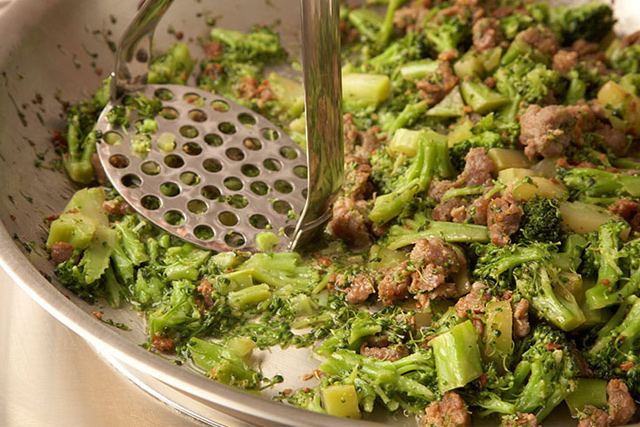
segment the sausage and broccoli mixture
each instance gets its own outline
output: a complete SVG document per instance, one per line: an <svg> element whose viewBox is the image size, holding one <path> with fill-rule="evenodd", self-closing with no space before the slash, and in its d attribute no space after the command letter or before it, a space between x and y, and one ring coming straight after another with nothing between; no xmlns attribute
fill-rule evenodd
<svg viewBox="0 0 640 427"><path fill-rule="evenodd" d="M54 138L70 179L83 185L59 216L51 218L48 246L60 282L88 302L103 299L115 307L126 303L145 313L149 351L170 353L196 366L213 380L256 392L284 381L281 375L265 378L250 356L254 349L309 347L321 361L308 388L281 391L277 399L309 410L353 418L367 417L376 408L416 417L419 426L469 426L472 417L491 417L503 426L538 426L557 406L567 404L578 426L618 426L633 421L640 383L640 32L620 38L611 31L615 22L611 7L597 1L571 7L519 0L388 0L381 6L341 6L346 180L323 239L305 253L214 253L184 242L147 222L110 189L95 155L95 142L102 137L93 127L108 98L108 82L92 99L67 108L66 128ZM214 27L197 56L180 42L153 60L148 82L183 84L192 73L199 86L247 106L275 122L304 147L303 89L300 83L267 71L270 64L291 61L274 28L259 26L247 34ZM123 126L134 112L143 119L137 127L143 152L155 140L153 118L162 109L160 100L133 96L109 120ZM221 195L218 203L228 203L231 193Z"/></svg>

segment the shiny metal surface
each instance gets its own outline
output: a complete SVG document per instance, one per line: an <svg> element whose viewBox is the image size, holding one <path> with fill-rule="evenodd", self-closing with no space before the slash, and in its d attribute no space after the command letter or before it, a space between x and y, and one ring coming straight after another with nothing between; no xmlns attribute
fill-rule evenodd
<svg viewBox="0 0 640 427"><path fill-rule="evenodd" d="M306 179L306 165L304 153L288 135L265 118L247 108L227 99L193 87L174 85L144 85L139 92L151 98L158 91L171 94L171 98L163 101L163 107L177 115L170 119L161 115L156 118L158 129L151 137L151 150L142 157L132 152L131 141L136 133L132 125L126 132L108 122L108 113L119 101L109 103L100 117L96 127L104 133L97 145L97 152L108 179L128 203L137 211L161 228L194 244L217 251L240 250L255 251L257 235L269 229L279 236L280 243L275 250L285 250L289 247L288 230L292 231L297 219L290 212L301 213L305 203ZM171 133L175 141L173 150L159 149L158 139ZM114 138L121 142L112 143Z"/></svg>
<svg viewBox="0 0 640 427"><path fill-rule="evenodd" d="M344 179L344 156L343 152L341 99L342 95L340 55L339 0L302 0L302 32L303 46L302 59L304 78L308 176L309 196L300 220L297 225L292 246L294 248L303 246L314 240L317 233L322 231L321 227L330 217L330 207L338 194Z"/></svg>
<svg viewBox="0 0 640 427"><path fill-rule="evenodd" d="M54 280L52 284L46 279L52 277L52 266L43 247L47 232L42 220L45 215L60 212L75 190L55 167L56 156L51 146L51 130L62 126L60 100L79 101L98 88L105 75L99 71L113 69L113 56L106 41L113 41L113 34L121 34L128 19L135 11L138 2L130 0L93 1L83 0L20 0L0 7L0 31L3 41L0 45L0 183L0 266L41 306L80 336L131 368L184 392L185 396L196 395L209 406L233 417L260 425L351 426L368 425L363 422L331 418L285 406L214 383L186 366L179 367L164 358L140 348L139 344L145 341L144 324L136 313L128 309L112 310L107 306L89 304L71 295ZM288 45L295 48L299 39L299 11L297 2L289 0L256 1L252 0L218 1L181 0L182 7L170 10L160 25L156 39L159 48L166 48L175 38L168 27L184 31L192 48L197 51L197 36L206 32L205 18L222 15L217 22L224 27L246 31L253 24L283 21L278 28ZM57 350L69 356L76 367L75 371L65 370L57 371L48 349L28 353L18 347L0 352L5 357L24 358L38 377L49 377L61 385L60 394L47 397L60 406L52 409L44 424L32 424L50 426L52 420L60 419L67 402L62 396L80 376L90 378L97 390L103 381L117 383L118 379L101 377L96 367L83 370L86 354L74 344ZM315 362L302 353L274 353L273 357L265 358L263 367L268 375L285 370L292 382L283 384L288 387ZM84 410L98 421L87 423L81 420L77 425L135 425L137 412L127 405L111 407L109 413L98 416L101 405L97 399L88 402ZM622 32L640 28L640 9L636 0L616 0L615 7ZM0 384L8 384L12 393L31 378L27 369L15 362L4 365ZM103 311L103 318L128 324L132 331L123 331L96 320L92 311ZM0 313L4 329L16 328L16 319L11 316L7 322L4 308ZM22 426L31 408L22 405L15 425ZM31 399L38 402L35 387L20 395L25 404ZM567 425L566 417L545 422L546 427ZM37 316L28 315L29 326L46 327ZM145 402L132 400L132 406L145 407ZM20 308L20 303L10 298L10 304ZM0 405L15 401L2 398ZM0 417L0 425L12 426ZM118 391L108 396L116 401ZM7 368L16 370L6 377ZM153 425L173 425L159 421Z"/></svg>
<svg viewBox="0 0 640 427"><path fill-rule="evenodd" d="M124 32L117 49L115 70L112 75L110 99L114 103L120 94L126 92L134 92L141 89L147 83L147 76L148 66L151 59L151 52L154 33L159 23L174 0L147 0ZM138 48L143 41L145 46Z"/></svg>

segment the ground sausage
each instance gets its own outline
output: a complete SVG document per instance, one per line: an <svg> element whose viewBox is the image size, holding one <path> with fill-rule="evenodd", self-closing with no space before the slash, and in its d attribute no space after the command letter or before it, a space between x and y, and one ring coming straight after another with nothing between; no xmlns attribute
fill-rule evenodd
<svg viewBox="0 0 640 427"><path fill-rule="evenodd" d="M563 74L567 74L577 65L579 57L578 53L574 51L563 50L559 50L553 57L553 69Z"/></svg>
<svg viewBox="0 0 640 427"><path fill-rule="evenodd" d="M367 357L372 357L376 359L381 360L393 362L409 355L409 351L406 347L402 345L398 345L385 347L369 347L365 342L361 347L360 354Z"/></svg>
<svg viewBox="0 0 640 427"><path fill-rule="evenodd" d="M466 259L454 249L455 248L441 238L437 237L428 240L424 239L416 241L410 255L411 260L419 262L433 263L442 266L448 274L458 272L462 267L466 265Z"/></svg>
<svg viewBox="0 0 640 427"><path fill-rule="evenodd" d="M482 51L494 48L499 44L502 39L502 33L500 27L500 22L494 18L482 18L477 20L472 29L473 35L473 42L474 46L478 51Z"/></svg>
<svg viewBox="0 0 640 427"><path fill-rule="evenodd" d="M463 222L468 217L466 210L467 203L461 197L453 197L437 205L432 212L432 217L435 221L458 222ZM460 219L463 215L463 220L454 221L454 213L456 218Z"/></svg>
<svg viewBox="0 0 640 427"><path fill-rule="evenodd" d="M457 393L450 391L443 396L442 401L433 402L429 404L425 410L425 415L420 419L419 423L420 427L469 427L472 423L464 401Z"/></svg>
<svg viewBox="0 0 640 427"><path fill-rule="evenodd" d="M51 257L54 263L57 264L68 261L73 257L74 247L70 244L66 242L57 242L52 245L51 251Z"/></svg>
<svg viewBox="0 0 640 427"><path fill-rule="evenodd" d="M607 413L603 410L595 407L591 405L586 405L582 411L585 415L585 417L580 419L577 427L608 427L610 426Z"/></svg>
<svg viewBox="0 0 640 427"><path fill-rule="evenodd" d="M502 197L492 199L489 203L487 217L487 224L492 243L496 245L503 246L510 242L510 236L514 234L518 229L520 224L520 220L523 214L522 210L509 192Z"/></svg>
<svg viewBox="0 0 640 427"><path fill-rule="evenodd" d="M522 338L528 335L530 331L530 326L528 318L529 301L525 298L521 298L513 307L513 334L515 338Z"/></svg>
<svg viewBox="0 0 640 427"><path fill-rule="evenodd" d="M416 87L421 98L426 100L428 104L432 105L437 103L443 99L458 83L459 79L453 72L451 65L448 61L442 61L438 67L437 71L426 78L421 80L416 83Z"/></svg>
<svg viewBox="0 0 640 427"><path fill-rule="evenodd" d="M351 246L355 248L360 248L366 246L370 241L370 237L367 225L369 221L366 215L366 207L349 197L341 197L334 203L332 211L334 215L328 225L329 231L336 237L345 241Z"/></svg>
<svg viewBox="0 0 640 427"><path fill-rule="evenodd" d="M378 296L384 305L391 305L400 300L406 299L408 295L408 291L411 281L412 272L407 270L409 269L406 261L398 265L385 271L385 274L383 278L378 284Z"/></svg>
<svg viewBox="0 0 640 427"><path fill-rule="evenodd" d="M354 304L363 302L367 300L369 296L375 292L374 282L371 276L365 273L360 273L351 280L350 286L345 289L346 298L350 303Z"/></svg>
<svg viewBox="0 0 640 427"><path fill-rule="evenodd" d="M538 427L540 426L535 415L530 413L526 413L516 412L517 413L509 417L508 415L509 419L504 421L501 425L503 427Z"/></svg>
<svg viewBox="0 0 640 427"><path fill-rule="evenodd" d="M630 143L630 142L625 132L614 128L607 124L605 124L598 127L594 132L601 137L606 146L610 148L614 154L621 156L624 154Z"/></svg>
<svg viewBox="0 0 640 427"><path fill-rule="evenodd" d="M491 173L495 168L494 164L487 154L485 147L477 147L469 150L469 151L465 157L465 167L459 179L465 185L457 184L460 186L477 186L484 185L492 181Z"/></svg>
<svg viewBox="0 0 640 427"><path fill-rule="evenodd" d="M626 198L622 198L617 200L612 204L608 206L609 211L616 215L620 215L622 217L626 220L632 219L638 211L639 207L638 203L630 200Z"/></svg>
<svg viewBox="0 0 640 427"><path fill-rule="evenodd" d="M428 196L434 198L439 201L446 192L451 189L455 188L455 183L449 180L431 180L428 191Z"/></svg>
<svg viewBox="0 0 640 427"><path fill-rule="evenodd" d="M583 136L584 132L593 130L596 121L594 112L586 105L568 106L551 105L543 108L537 105L530 105L521 118L521 134L519 138L521 144L525 146L525 154L531 159L539 155L546 158L557 156L574 141L578 146L582 146L584 140Z"/></svg>
<svg viewBox="0 0 640 427"><path fill-rule="evenodd" d="M536 27L530 27L516 35L516 40L521 40L538 50L547 55L553 56L558 52L559 44L557 37L549 28L540 25Z"/></svg>
<svg viewBox="0 0 640 427"><path fill-rule="evenodd" d="M628 424L631 420L636 411L636 405L629 393L628 388L622 380L618 379L613 379L608 382L606 389L608 397L609 415L609 421L612 426L619 426Z"/></svg>

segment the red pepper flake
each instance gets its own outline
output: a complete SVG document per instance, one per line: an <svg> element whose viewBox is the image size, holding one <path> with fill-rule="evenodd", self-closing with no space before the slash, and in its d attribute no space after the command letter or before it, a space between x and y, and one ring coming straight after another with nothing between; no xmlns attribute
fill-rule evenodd
<svg viewBox="0 0 640 427"><path fill-rule="evenodd" d="M479 380L480 386L484 388L487 382L487 380L488 376L486 372L479 377Z"/></svg>
<svg viewBox="0 0 640 427"><path fill-rule="evenodd" d="M101 68L96 68L95 71L96 75L101 76L103 73L103 69Z"/></svg>
<svg viewBox="0 0 640 427"><path fill-rule="evenodd" d="M102 320L102 316L103 316L101 312L97 311L93 311L95 312L92 312L92 315L99 320Z"/></svg>
<svg viewBox="0 0 640 427"><path fill-rule="evenodd" d="M307 393L311 391L312 390L308 387L306 387L302 389L304 393L305 392Z"/></svg>
<svg viewBox="0 0 640 427"><path fill-rule="evenodd" d="M315 374L313 373L307 373L309 374L305 374L300 378L304 381L307 381L315 377Z"/></svg>
<svg viewBox="0 0 640 427"><path fill-rule="evenodd" d="M560 183L556 178L552 177L548 179L550 180L549 181L553 183L555 185L560 185Z"/></svg>
<svg viewBox="0 0 640 427"><path fill-rule="evenodd" d="M562 348L562 345L557 343L547 343L546 346L546 350L551 351L557 350Z"/></svg>
<svg viewBox="0 0 640 427"><path fill-rule="evenodd" d="M16 216L12 214L9 216L10 219L15 222L16 220Z"/></svg>
<svg viewBox="0 0 640 427"><path fill-rule="evenodd" d="M609 286L611 283L609 279L602 279L601 278L600 283L605 286Z"/></svg>
<svg viewBox="0 0 640 427"><path fill-rule="evenodd" d="M468 114L472 113L473 111L472 107L471 107L467 105L466 104L463 108L463 111Z"/></svg>
<svg viewBox="0 0 640 427"><path fill-rule="evenodd" d="M329 258L323 257L322 257L318 259L319 263L325 267L329 267L332 263L332 262Z"/></svg>
<svg viewBox="0 0 640 427"><path fill-rule="evenodd" d="M628 361L621 364L620 365L620 369L624 371L624 372L628 372L630 370L634 367L635 367L635 363L632 361Z"/></svg>
<svg viewBox="0 0 640 427"><path fill-rule="evenodd" d="M285 389L283 390L283 394L287 395L291 394L293 390L290 388Z"/></svg>

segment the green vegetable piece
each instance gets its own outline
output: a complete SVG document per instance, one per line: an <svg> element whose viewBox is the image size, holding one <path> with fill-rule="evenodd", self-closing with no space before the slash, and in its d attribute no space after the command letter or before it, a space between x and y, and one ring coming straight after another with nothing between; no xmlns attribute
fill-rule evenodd
<svg viewBox="0 0 640 427"><path fill-rule="evenodd" d="M434 350L435 362L437 373L439 390L443 393L450 390L461 387L479 377L483 373L478 338L474 328L471 322L467 320L448 331L434 338L430 343Z"/></svg>
<svg viewBox="0 0 640 427"><path fill-rule="evenodd" d="M304 87L299 83L281 76L275 73L270 73L268 77L269 86L279 102L284 106L288 116L293 117L299 116L303 112L304 106Z"/></svg>
<svg viewBox="0 0 640 427"><path fill-rule="evenodd" d="M485 114L498 109L507 105L510 101L509 97L492 90L482 82L473 79L471 80L466 80L460 83L460 89L462 96L467 104L472 108L474 112L481 114Z"/></svg>
<svg viewBox="0 0 640 427"><path fill-rule="evenodd" d="M256 305L261 302L266 300L272 296L268 285L266 284L251 286L228 294L228 302L233 308L240 309L250 305Z"/></svg>
<svg viewBox="0 0 640 427"><path fill-rule="evenodd" d="M389 232L389 237L387 241L387 248L394 250L408 245L414 243L418 240L439 237L450 243L471 243L475 242L482 243L488 243L490 240L488 229L486 226L471 224L462 224L447 222L430 221L427 225L421 227L420 231L413 231L397 225L392 226Z"/></svg>
<svg viewBox="0 0 640 427"><path fill-rule="evenodd" d="M117 237L115 230L101 226L96 228L94 236L86 250L79 264L83 269L86 283L91 284L101 277L109 265L110 259Z"/></svg>
<svg viewBox="0 0 640 427"><path fill-rule="evenodd" d="M345 107L349 110L355 110L371 106L375 107L390 96L391 92L390 80L388 76L375 74L357 74L347 74L343 75L342 80L343 96Z"/></svg>
<svg viewBox="0 0 640 427"><path fill-rule="evenodd" d="M465 114L463 109L464 105L460 88L456 85L444 99L426 112L426 115L432 117L460 117Z"/></svg>
<svg viewBox="0 0 640 427"><path fill-rule="evenodd" d="M323 407L329 415L358 419L361 418L361 413L358 404L358 395L354 385L342 384L337 384L322 388L322 397Z"/></svg>
<svg viewBox="0 0 640 427"><path fill-rule="evenodd" d="M272 232L267 231L259 233L256 237L256 247L259 251L266 252L272 251L276 248L280 241L277 235Z"/></svg>
<svg viewBox="0 0 640 427"><path fill-rule="evenodd" d="M484 67L483 63L481 59L474 51L470 50L457 61L454 65L454 71L457 76L461 78L470 77L476 77L481 78L484 72Z"/></svg>
<svg viewBox="0 0 640 427"><path fill-rule="evenodd" d="M439 61L428 59L418 61L410 62L400 67L400 73L403 78L408 81L414 82L422 79L437 71L439 66L442 63Z"/></svg>
<svg viewBox="0 0 640 427"><path fill-rule="evenodd" d="M581 378L578 379L575 391L565 397L565 401L573 417L577 416L579 412L583 410L586 405L591 405L604 410L607 406L607 394L606 392L607 380Z"/></svg>
<svg viewBox="0 0 640 427"><path fill-rule="evenodd" d="M46 245L50 250L56 242L65 242L70 244L76 249L86 249L89 245L95 233L97 226L96 222L89 217L82 214L64 213L51 224L48 239Z"/></svg>

